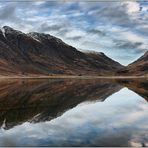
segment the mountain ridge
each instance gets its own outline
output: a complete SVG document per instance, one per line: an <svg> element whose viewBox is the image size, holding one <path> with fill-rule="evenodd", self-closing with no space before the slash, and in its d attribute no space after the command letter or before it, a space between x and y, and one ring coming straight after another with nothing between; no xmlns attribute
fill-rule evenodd
<svg viewBox="0 0 148 148"><path fill-rule="evenodd" d="M137 76L146 75L147 77L148 73L148 51L146 52L139 58L133 62L131 63L126 67L125 67L117 72L118 74L127 76L128 75L133 75Z"/></svg>
<svg viewBox="0 0 148 148"><path fill-rule="evenodd" d="M72 75L106 75L113 74L120 69L124 67L119 63L111 59L104 54L86 53L82 52L71 46L67 44L60 39L48 34L43 33L31 32L26 34L20 31L14 29L8 26L4 26L0 31L0 75L49 75L56 74L65 75L63 74Z"/></svg>

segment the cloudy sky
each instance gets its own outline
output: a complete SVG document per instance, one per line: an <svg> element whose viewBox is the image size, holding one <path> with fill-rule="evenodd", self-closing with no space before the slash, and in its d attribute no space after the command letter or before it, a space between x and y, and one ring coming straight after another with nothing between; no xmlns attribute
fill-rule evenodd
<svg viewBox="0 0 148 148"><path fill-rule="evenodd" d="M48 33L55 36L60 38L67 43L74 46L80 50L94 50L99 52L103 52L110 57L116 60L125 65L126 65L133 61L142 55L146 51L148 50L148 1L110 1L103 2L99 1L80 1L76 0L71 1L66 0L48 1L9 1L5 0L5 1L0 0L0 25L1 27L6 25L25 32L34 32L32 31Z"/></svg>

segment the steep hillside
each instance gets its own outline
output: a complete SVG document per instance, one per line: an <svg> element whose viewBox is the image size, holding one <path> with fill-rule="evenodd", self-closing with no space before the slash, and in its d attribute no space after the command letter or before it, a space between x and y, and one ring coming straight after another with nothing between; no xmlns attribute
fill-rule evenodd
<svg viewBox="0 0 148 148"><path fill-rule="evenodd" d="M133 75L137 76L135 75L139 76L144 75L148 75L148 50L145 54L135 61L127 66L128 67L125 67L117 72L119 75Z"/></svg>
<svg viewBox="0 0 148 148"><path fill-rule="evenodd" d="M101 75L108 74L110 75L124 66L112 60L103 54L102 53L98 54L88 54L79 51L75 48L63 42L62 40L48 34L38 33L34 32L26 34L22 32L13 29L7 26L0 29L0 75L45 75L58 74L81 75Z"/></svg>

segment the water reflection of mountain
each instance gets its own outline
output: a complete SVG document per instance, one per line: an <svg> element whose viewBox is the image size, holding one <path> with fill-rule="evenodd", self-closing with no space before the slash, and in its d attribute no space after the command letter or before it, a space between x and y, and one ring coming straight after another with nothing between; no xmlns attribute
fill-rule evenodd
<svg viewBox="0 0 148 148"><path fill-rule="evenodd" d="M107 97L120 90L123 87L119 85L110 81L98 80L56 80L19 80L1 81L0 84L0 122L1 126L5 121L5 128L8 129L14 126L22 123L26 121L34 122L38 122L52 119L57 117L64 113L65 111L70 109L76 106L80 103L86 101L104 101Z"/></svg>
<svg viewBox="0 0 148 148"><path fill-rule="evenodd" d="M117 82L117 83L128 88L138 94L146 100L148 101L148 80L146 79L129 79L125 80L119 79L115 81Z"/></svg>
<svg viewBox="0 0 148 148"><path fill-rule="evenodd" d="M52 79L48 80L17 80L1 81L0 84L0 126L6 121L6 130L14 126L22 123L26 121L35 122L50 120L59 116L68 110L74 107L83 102L88 101L104 101L108 97L118 91L123 87L127 87L135 92L147 100L148 100L148 90L147 92L148 85L148 81L144 79L144 80L139 79L125 80L119 80L121 79L110 81L112 80L73 80Z"/></svg>

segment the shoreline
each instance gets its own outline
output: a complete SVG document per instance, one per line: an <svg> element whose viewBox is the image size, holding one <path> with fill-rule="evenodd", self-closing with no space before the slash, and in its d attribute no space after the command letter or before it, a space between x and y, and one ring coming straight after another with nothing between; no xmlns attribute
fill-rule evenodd
<svg viewBox="0 0 148 148"><path fill-rule="evenodd" d="M139 79L143 78L147 79L148 77L148 76L80 76L68 75L65 75L61 76L0 76L0 79Z"/></svg>

